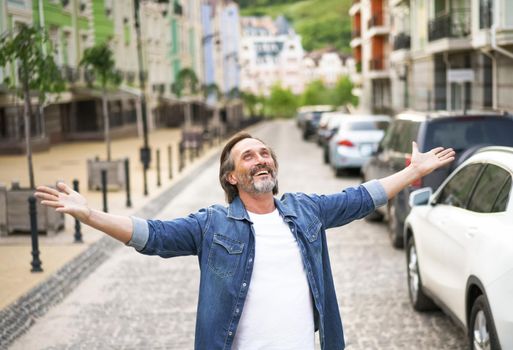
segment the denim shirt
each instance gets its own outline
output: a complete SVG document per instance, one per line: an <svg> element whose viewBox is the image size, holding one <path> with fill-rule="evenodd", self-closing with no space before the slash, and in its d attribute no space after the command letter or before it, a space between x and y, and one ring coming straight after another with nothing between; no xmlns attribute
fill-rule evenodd
<svg viewBox="0 0 513 350"><path fill-rule="evenodd" d="M132 217L134 228L129 244L142 254L161 256L165 258L188 255L197 255L201 272L195 338L195 350L227 349L231 348L243 308L251 278L255 253L255 238L252 223L241 199L237 197L228 207L214 205L185 217L168 221L148 220ZM285 193L275 204L280 214L288 225L298 244L314 303L315 328L319 333L321 349L344 349L345 343L328 254L325 230L343 225L365 216L388 201L385 190L378 181L374 180L331 195L309 195L302 193Z"/></svg>

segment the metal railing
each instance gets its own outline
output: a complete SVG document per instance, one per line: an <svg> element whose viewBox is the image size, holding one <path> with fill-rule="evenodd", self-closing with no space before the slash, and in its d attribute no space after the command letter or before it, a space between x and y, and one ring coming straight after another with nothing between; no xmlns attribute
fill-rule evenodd
<svg viewBox="0 0 513 350"><path fill-rule="evenodd" d="M471 26L471 16L470 9L464 8L459 9L454 9L448 14L439 16L429 21L428 30L428 40L432 41L444 38L455 38L468 36L470 34Z"/></svg>
<svg viewBox="0 0 513 350"><path fill-rule="evenodd" d="M409 49L411 45L411 38L409 34L403 32L394 36L393 43L393 49L396 50L405 49Z"/></svg>
<svg viewBox="0 0 513 350"><path fill-rule="evenodd" d="M378 57L376 57L370 60L369 61L369 69L372 71L380 71L384 70L388 68L388 62L386 58L382 56Z"/></svg>

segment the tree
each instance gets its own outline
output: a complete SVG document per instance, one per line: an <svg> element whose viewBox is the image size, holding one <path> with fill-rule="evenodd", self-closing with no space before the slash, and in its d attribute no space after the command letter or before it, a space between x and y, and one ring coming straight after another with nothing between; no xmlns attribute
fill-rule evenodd
<svg viewBox="0 0 513 350"><path fill-rule="evenodd" d="M102 107L104 122L104 132L107 149L107 161L111 160L110 120L108 111L107 98L108 86L111 85L117 87L121 82L121 76L115 69L115 62L112 51L106 42L99 44L85 50L80 65L88 69L92 69L96 78L99 78L99 82L102 90Z"/></svg>
<svg viewBox="0 0 513 350"><path fill-rule="evenodd" d="M335 93L335 97L334 104L337 105L344 105L349 103L355 106L358 104L358 98L352 94L353 85L348 76L342 76L338 81L334 89Z"/></svg>
<svg viewBox="0 0 513 350"><path fill-rule="evenodd" d="M64 89L64 82L54 61L52 52L45 52L44 48L49 44L49 38L47 33L44 29L29 26L22 24L14 36L10 35L3 36L0 40L0 66L4 67L8 64L16 63L18 80L22 87L17 87L15 78L12 82L8 77L5 82L9 87L17 92L24 99L24 110L23 119L29 175L30 188L35 188L35 183L32 159L31 136L31 127L32 113L30 92L35 90L38 94L38 104L45 104L46 93L59 92Z"/></svg>
<svg viewBox="0 0 513 350"><path fill-rule="evenodd" d="M245 107L248 110L251 117L255 117L256 116L257 106L259 102L259 97L254 94L250 92L244 92L244 90L241 94L241 97Z"/></svg>
<svg viewBox="0 0 513 350"><path fill-rule="evenodd" d="M182 68L178 73L175 81L172 85L172 90L178 98L181 98L184 92L187 95L194 95L198 93L198 87L199 81L196 74L193 69L189 68ZM191 108L192 106L189 102L185 111L186 112L185 119L185 128L187 129L192 123L192 113Z"/></svg>
<svg viewBox="0 0 513 350"><path fill-rule="evenodd" d="M297 98L290 89L282 88L278 83L271 88L271 93L266 103L266 106L269 112L273 117L280 118L289 118L295 115L298 104L297 102Z"/></svg>
<svg viewBox="0 0 513 350"><path fill-rule="evenodd" d="M172 90L178 98L181 98L184 93L184 91L186 95L193 95L198 93L198 87L199 81L196 74L193 69L189 68L182 68L178 73L175 81L172 85Z"/></svg>
<svg viewBox="0 0 513 350"><path fill-rule="evenodd" d="M306 87L301 97L301 105L327 105L332 103L331 93L321 80L316 80L309 83Z"/></svg>

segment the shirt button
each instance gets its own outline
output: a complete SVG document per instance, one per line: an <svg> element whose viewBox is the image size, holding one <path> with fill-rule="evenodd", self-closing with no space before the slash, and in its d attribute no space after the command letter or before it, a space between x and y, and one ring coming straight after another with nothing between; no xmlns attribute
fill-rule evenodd
<svg viewBox="0 0 513 350"><path fill-rule="evenodd" d="M245 286L248 284L244 283L242 285L243 287L247 287Z"/></svg>
<svg viewBox="0 0 513 350"><path fill-rule="evenodd" d="M250 264L253 260L251 257L249 260L249 262Z"/></svg>
<svg viewBox="0 0 513 350"><path fill-rule="evenodd" d="M233 333L231 331L228 333L230 337L231 336L232 336Z"/></svg>
<svg viewBox="0 0 513 350"><path fill-rule="evenodd" d="M240 311L237 307L236 312L236 313L240 313L238 312Z"/></svg>

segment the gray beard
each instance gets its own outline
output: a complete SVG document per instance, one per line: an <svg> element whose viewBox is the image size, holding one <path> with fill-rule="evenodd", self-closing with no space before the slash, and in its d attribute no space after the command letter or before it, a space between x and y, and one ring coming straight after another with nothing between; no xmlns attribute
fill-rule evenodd
<svg viewBox="0 0 513 350"><path fill-rule="evenodd" d="M252 178L250 176L249 178L243 179L238 179L241 186L244 191L250 193L265 193L272 192L276 184L276 180L273 178L257 181L259 182L254 182ZM242 180L249 180L247 181L240 181Z"/></svg>

